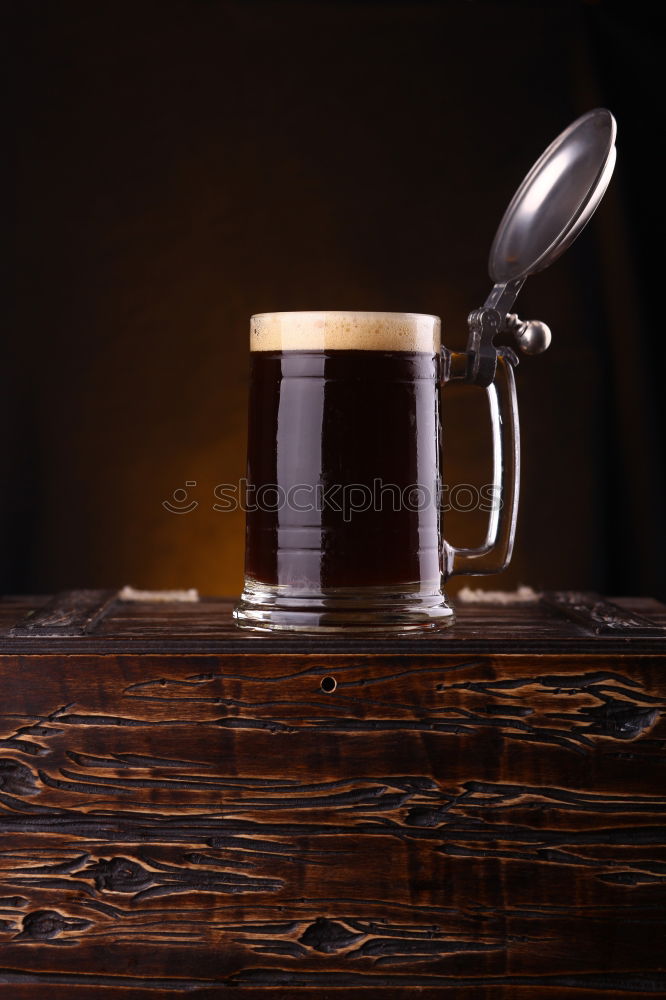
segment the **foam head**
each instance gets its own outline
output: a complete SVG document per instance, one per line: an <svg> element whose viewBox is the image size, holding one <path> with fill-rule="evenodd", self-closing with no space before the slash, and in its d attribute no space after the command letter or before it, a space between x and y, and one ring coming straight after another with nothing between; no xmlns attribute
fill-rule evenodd
<svg viewBox="0 0 666 1000"><path fill-rule="evenodd" d="M392 312L334 311L300 311L257 314L251 317L251 351L361 350L402 351L439 354L441 339L441 323L438 317L427 314Z"/></svg>

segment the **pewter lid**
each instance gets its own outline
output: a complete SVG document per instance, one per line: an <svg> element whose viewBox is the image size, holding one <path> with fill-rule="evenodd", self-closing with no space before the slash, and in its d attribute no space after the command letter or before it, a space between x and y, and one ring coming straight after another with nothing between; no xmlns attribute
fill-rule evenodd
<svg viewBox="0 0 666 1000"><path fill-rule="evenodd" d="M601 200L612 175L616 158L616 121L608 109L598 108L579 117L553 141L532 167L517 190L500 223L491 248L489 260L489 275L496 284L522 279L547 267L574 241L591 217Z"/></svg>

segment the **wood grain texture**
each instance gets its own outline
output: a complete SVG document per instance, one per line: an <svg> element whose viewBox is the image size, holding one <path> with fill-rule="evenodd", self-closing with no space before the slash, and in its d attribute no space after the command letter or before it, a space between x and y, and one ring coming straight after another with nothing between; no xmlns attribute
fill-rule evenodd
<svg viewBox="0 0 666 1000"><path fill-rule="evenodd" d="M309 643L302 652L266 653L250 639L244 652L117 652L113 645L147 610L127 607L100 620L108 652L59 653L63 638L50 642L51 652L25 653L22 638L0 656L0 987L3 997L151 997L190 992L198 997L290 996L406 998L421 990L432 996L475 998L580 998L666 996L663 954L666 937L666 724L666 653L605 652L604 639L588 638L588 653L481 653L465 655L442 642L441 652L338 652ZM152 641L172 621L174 630L201 629L200 608L162 609L153 624ZM535 609L524 623L525 645L542 624ZM510 627L513 611L494 609L501 633ZM335 691L321 689L326 677L336 680Z"/></svg>
<svg viewBox="0 0 666 1000"><path fill-rule="evenodd" d="M573 621L578 623L597 636L608 635L659 635L663 633L663 629L644 615L628 608L602 598L598 594L572 591L546 592L541 596L540 601L542 605L563 613Z"/></svg>
<svg viewBox="0 0 666 1000"><path fill-rule="evenodd" d="M85 652L106 654L110 651L137 653L303 653L311 651L370 654L384 653L517 654L564 653L622 653L630 647L636 653L662 655L666 638L666 606L648 598L615 598L612 603L624 614L624 626L598 632L598 622L589 613L584 620L572 621L570 592L549 593L542 602L506 605L458 603L455 627L438 632L395 637L312 636L245 632L236 629L231 616L234 600L219 598L203 598L197 602L174 603L106 600L106 592L87 592L103 613L97 616L93 625L69 634L43 634L41 628L28 630L23 626L35 618L44 623L53 604L70 607L79 592L64 592L56 598L38 597L8 597L0 599L0 654L18 651L28 654ZM584 595L589 603L600 598ZM638 619L646 623L643 628L637 627Z"/></svg>
<svg viewBox="0 0 666 1000"><path fill-rule="evenodd" d="M41 638L75 637L87 634L97 626L106 613L111 610L116 598L116 591L75 590L56 595L41 606L29 608L24 618L8 630L7 634L13 638L35 636Z"/></svg>

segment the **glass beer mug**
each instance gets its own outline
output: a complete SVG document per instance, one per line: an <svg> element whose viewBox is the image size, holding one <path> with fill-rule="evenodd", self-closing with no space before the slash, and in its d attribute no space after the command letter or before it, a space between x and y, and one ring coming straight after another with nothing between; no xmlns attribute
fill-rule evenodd
<svg viewBox="0 0 666 1000"><path fill-rule="evenodd" d="M303 632L398 633L444 628L454 622L454 611L445 594L444 582L455 574L499 573L511 559L517 515L520 471L518 413L513 369L518 360L512 348L497 348L493 339L501 332L512 333L524 354L541 353L550 343L550 332L542 322L523 323L509 311L526 277L551 263L576 237L596 208L609 182L615 159L615 122L609 111L598 109L579 118L549 146L525 178L504 215L491 249L489 270L494 286L483 307L470 314L467 351L455 354L442 346L440 318L420 313L323 311L265 313L252 317L246 529L245 586L233 616L241 628ZM453 379L484 388L492 420L493 484L486 540L479 548L459 548L444 539L441 510L442 491L440 389Z"/></svg>

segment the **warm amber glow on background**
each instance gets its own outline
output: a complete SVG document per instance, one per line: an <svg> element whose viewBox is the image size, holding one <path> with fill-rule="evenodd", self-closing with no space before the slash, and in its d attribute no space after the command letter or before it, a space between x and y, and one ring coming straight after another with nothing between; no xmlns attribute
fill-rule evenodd
<svg viewBox="0 0 666 1000"><path fill-rule="evenodd" d="M618 174L600 211L574 248L548 272L527 283L519 312L551 324L555 342L546 356L522 362L518 376L523 425L523 496L515 561L507 575L478 581L483 587L529 585L657 592L663 564L663 495L659 483L658 370L654 324L641 320L650 263L634 232L649 171L637 107L645 105L650 61L621 62L650 43L646 29L625 52L628 25L615 25L605 6L418 3L140 3L127 7L77 1L45 5L18 3L14 74L17 109L17 310L5 371L6 491L1 510L3 590L44 591L76 586L198 587L204 593L237 593L242 579L243 515L213 512L213 487L244 475L249 315L257 311L321 308L407 310L441 314L446 345L463 348L466 316L487 294L486 257L494 230L508 199L536 155L573 117L598 104L608 104L619 117ZM489 445L481 392L455 390L446 406L447 481L481 483L488 477ZM450 540L477 542L484 528L474 516L458 514L445 523ZM189 479L199 508L189 515L168 514L161 504ZM520 62L497 71L498 52L538 53L539 81Z"/></svg>

